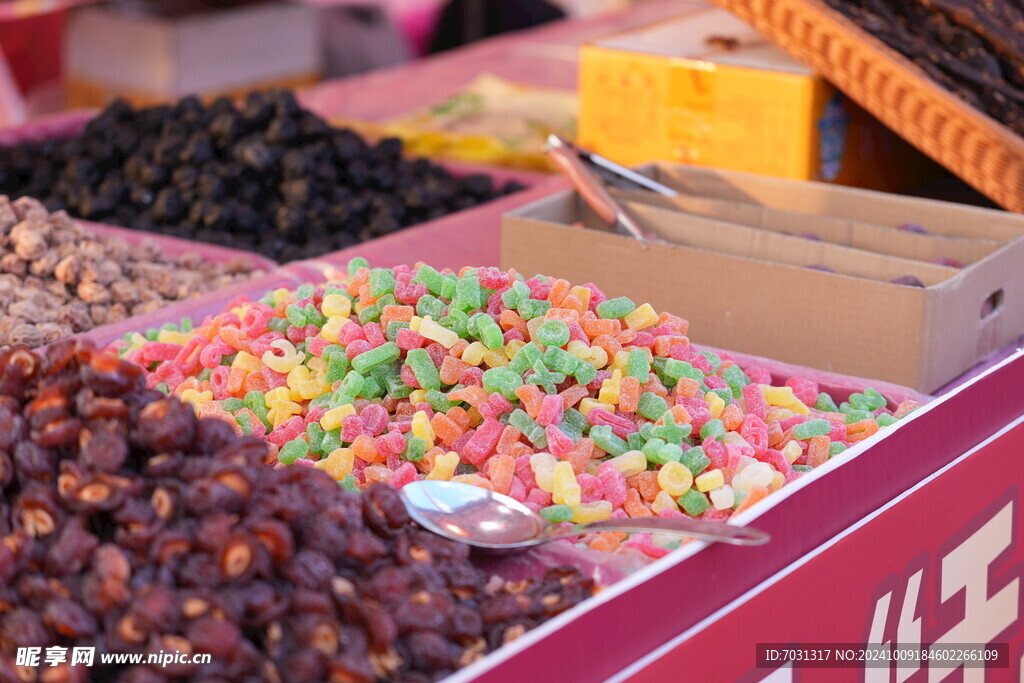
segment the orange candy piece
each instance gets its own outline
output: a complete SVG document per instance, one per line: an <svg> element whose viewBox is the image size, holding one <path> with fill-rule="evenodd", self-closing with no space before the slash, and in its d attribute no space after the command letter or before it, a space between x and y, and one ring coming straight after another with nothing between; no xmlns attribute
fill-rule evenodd
<svg viewBox="0 0 1024 683"><path fill-rule="evenodd" d="M617 334L621 329L621 322L617 319L603 319L582 317L579 322L584 332L590 339L594 339L602 335L607 335L611 336Z"/></svg>
<svg viewBox="0 0 1024 683"><path fill-rule="evenodd" d="M567 280L561 279L556 279L549 293L547 299L553 306L558 307L571 289L571 285Z"/></svg>
<svg viewBox="0 0 1024 683"><path fill-rule="evenodd" d="M756 503L764 499L769 493L769 488L762 486L755 486L748 491L747 495L737 508L735 510L734 515L739 513L747 509Z"/></svg>
<svg viewBox="0 0 1024 683"><path fill-rule="evenodd" d="M448 447L465 432L465 427L460 426L457 422L447 415L439 412L434 414L431 420L431 426L437 438Z"/></svg>
<svg viewBox="0 0 1024 683"><path fill-rule="evenodd" d="M878 430L878 425L876 421L872 419L867 419L847 425L846 430L848 439L851 443L855 443L865 439L875 434Z"/></svg>
<svg viewBox="0 0 1024 683"><path fill-rule="evenodd" d="M355 456L368 463L371 463L382 460L375 445L373 437L365 434L360 434L352 443L351 447Z"/></svg>
<svg viewBox="0 0 1024 683"><path fill-rule="evenodd" d="M574 384L561 392L560 395L562 397L565 409L570 408L576 404L584 398L588 397L590 393L586 387L576 384Z"/></svg>
<svg viewBox="0 0 1024 683"><path fill-rule="evenodd" d="M649 508L641 499L640 493L635 488L628 488L626 496L626 501L623 508L630 517L638 518L654 516Z"/></svg>
<svg viewBox="0 0 1024 683"><path fill-rule="evenodd" d="M830 436L825 435L811 437L808 450L806 456L806 464L812 467L817 467L825 463L829 458L831 441Z"/></svg>
<svg viewBox="0 0 1024 683"><path fill-rule="evenodd" d="M543 398L543 394L537 385L531 384L523 384L514 391L515 395L520 399L523 408L531 418L537 419Z"/></svg>
<svg viewBox="0 0 1024 683"><path fill-rule="evenodd" d="M738 430L744 418L742 411L737 404L732 403L724 408L720 416L724 426L727 431L734 431Z"/></svg>
<svg viewBox="0 0 1024 683"><path fill-rule="evenodd" d="M495 456L490 459L487 470L489 478L496 492L504 494L508 494L515 471L515 459L508 454Z"/></svg>
<svg viewBox="0 0 1024 683"><path fill-rule="evenodd" d="M619 407L622 411L631 413L637 411L640 393L640 381L635 377L631 376L627 376L622 378L620 385Z"/></svg>
<svg viewBox="0 0 1024 683"><path fill-rule="evenodd" d="M688 377L683 377L678 380L673 393L677 396L681 396L687 398L691 398L696 395L700 388L700 383L695 379Z"/></svg>

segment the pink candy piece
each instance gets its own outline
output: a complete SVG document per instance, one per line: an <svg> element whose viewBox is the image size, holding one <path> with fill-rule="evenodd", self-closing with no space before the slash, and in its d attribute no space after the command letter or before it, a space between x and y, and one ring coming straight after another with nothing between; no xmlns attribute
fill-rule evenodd
<svg viewBox="0 0 1024 683"><path fill-rule="evenodd" d="M362 418L356 415L348 415L343 420L341 432L341 440L347 442L351 442L364 433Z"/></svg>
<svg viewBox="0 0 1024 683"><path fill-rule="evenodd" d="M533 488L528 492L526 500L534 503L542 507L546 507L552 505L552 495L549 493L539 488Z"/></svg>
<svg viewBox="0 0 1024 683"><path fill-rule="evenodd" d="M451 445L450 449L458 453L462 456L466 445L472 437L476 430L470 429L454 440ZM465 457L460 458L465 462L468 462Z"/></svg>
<svg viewBox="0 0 1024 683"><path fill-rule="evenodd" d="M707 404L703 399L697 398L677 397L677 403L684 406L691 418L691 423L693 432L698 432L711 418L711 414Z"/></svg>
<svg viewBox="0 0 1024 683"><path fill-rule="evenodd" d="M758 459L771 465L773 468L786 475L792 470L791 464L786 456L778 450L772 449L766 449L763 454L758 455Z"/></svg>
<svg viewBox="0 0 1024 683"><path fill-rule="evenodd" d="M526 498L526 487L522 479L517 476L513 476L508 495L518 501L523 502Z"/></svg>
<svg viewBox="0 0 1024 683"><path fill-rule="evenodd" d="M320 404L319 406L311 407L304 418L304 421L307 426L315 422L319 422L323 415L327 412L328 408Z"/></svg>
<svg viewBox="0 0 1024 683"><path fill-rule="evenodd" d="M700 517L701 519L709 521L726 521L732 516L732 510L719 510L714 507L709 507Z"/></svg>
<svg viewBox="0 0 1024 683"><path fill-rule="evenodd" d="M525 341L525 337L520 330L516 328L512 328L505 332L503 336L504 342L507 343L512 340Z"/></svg>
<svg viewBox="0 0 1024 683"><path fill-rule="evenodd" d="M209 378L214 398L219 401L223 400L230 397L230 393L227 388L230 374L230 368L222 365L213 369Z"/></svg>
<svg viewBox="0 0 1024 683"><path fill-rule="evenodd" d="M273 341L282 340L285 338L283 333L276 331L269 331L254 339L250 344L250 353L260 359L268 351L272 350L271 344ZM279 351L274 350L275 355L279 355ZM194 340L200 338L196 337Z"/></svg>
<svg viewBox="0 0 1024 683"><path fill-rule="evenodd" d="M282 387L287 385L287 377L285 374L277 372L268 367L264 366L259 372L265 379L270 389Z"/></svg>
<svg viewBox="0 0 1024 683"><path fill-rule="evenodd" d="M707 375L704 380L709 389L725 389L729 387L724 380L716 375Z"/></svg>
<svg viewBox="0 0 1024 683"><path fill-rule="evenodd" d="M339 342L346 347L354 341L358 339L363 341L367 341L366 336L361 326L357 324L343 326L339 334Z"/></svg>
<svg viewBox="0 0 1024 683"><path fill-rule="evenodd" d="M723 444L712 437L708 437L702 441L702 446L705 453L711 461L711 468L726 469L728 464L727 454Z"/></svg>
<svg viewBox="0 0 1024 683"><path fill-rule="evenodd" d="M379 324L375 322L369 322L364 327L364 333L367 339L374 348L383 345L387 340Z"/></svg>
<svg viewBox="0 0 1024 683"><path fill-rule="evenodd" d="M498 289L508 284L508 274L496 268L488 267L482 267L477 270L476 275L481 285L488 289Z"/></svg>
<svg viewBox="0 0 1024 683"><path fill-rule="evenodd" d="M796 377L794 377L787 380L785 384L792 388L796 397L807 406L814 406L817 401L819 390L818 384L812 380Z"/></svg>
<svg viewBox="0 0 1024 683"><path fill-rule="evenodd" d="M593 426L604 425L611 426L613 433L623 439L627 438L629 434L637 431L637 427L635 423L624 417L613 414L602 408L592 408L587 415L588 420Z"/></svg>
<svg viewBox="0 0 1024 683"><path fill-rule="evenodd" d="M545 428L545 434L547 438L547 450L552 454L560 458L568 453L573 448L574 444L573 440L555 425L550 425Z"/></svg>
<svg viewBox="0 0 1024 683"><path fill-rule="evenodd" d="M201 365L205 368L214 368L219 365L224 355L232 353L236 351L222 339L217 337L203 348L200 354L199 358Z"/></svg>
<svg viewBox="0 0 1024 683"><path fill-rule="evenodd" d="M577 482L581 488L581 502L586 503L595 502L603 499L604 495L604 488L601 480L597 477L588 473L582 473L576 476Z"/></svg>
<svg viewBox="0 0 1024 683"><path fill-rule="evenodd" d="M419 348L423 345L425 338L417 332L407 328L403 328L398 331L396 339L397 344L401 350L406 351Z"/></svg>
<svg viewBox="0 0 1024 683"><path fill-rule="evenodd" d="M848 445L848 439L846 427L844 423L839 421L830 421L832 428L829 436L831 441L840 441Z"/></svg>
<svg viewBox="0 0 1024 683"><path fill-rule="evenodd" d="M645 347L650 348L654 346L655 341L655 337L647 331L637 332L636 338L633 340L632 345L638 347Z"/></svg>
<svg viewBox="0 0 1024 683"><path fill-rule="evenodd" d="M390 453L386 455L386 465L390 470L395 471L400 466L401 462L400 454L396 453Z"/></svg>
<svg viewBox="0 0 1024 683"><path fill-rule="evenodd" d="M240 327L241 331L249 338L255 338L267 331L267 323L273 315L273 309L265 304L257 302L251 305L242 320Z"/></svg>
<svg viewBox="0 0 1024 683"><path fill-rule="evenodd" d="M604 498L616 508L620 507L625 504L627 496L627 484L625 476L614 467L611 463L605 462L598 466L598 477L601 483Z"/></svg>
<svg viewBox="0 0 1024 683"><path fill-rule="evenodd" d="M460 375L459 382L465 386L477 386L482 387L483 383L483 370L478 367L469 367Z"/></svg>
<svg viewBox="0 0 1024 683"><path fill-rule="evenodd" d="M360 354L372 349L370 342L364 339L356 339L347 344L346 353L350 361Z"/></svg>
<svg viewBox="0 0 1024 683"><path fill-rule="evenodd" d="M314 336L307 341L307 351L314 356L321 357L323 351L326 347L331 345L331 342L324 338L319 336Z"/></svg>
<svg viewBox="0 0 1024 683"><path fill-rule="evenodd" d="M540 300L546 300L552 288L552 285L546 282L542 282L537 278L532 278L526 281L526 283L530 290L530 298Z"/></svg>
<svg viewBox="0 0 1024 683"><path fill-rule="evenodd" d="M485 418L484 422L477 428L473 436L466 444L462 452L463 458L471 464L479 466L494 450L504 428L503 424L494 418Z"/></svg>
<svg viewBox="0 0 1024 683"><path fill-rule="evenodd" d="M304 431L305 425L302 418L298 416L294 416L270 432L265 439L270 442L282 447L286 443L298 437Z"/></svg>
<svg viewBox="0 0 1024 683"><path fill-rule="evenodd" d="M161 361L174 360L183 349L182 345L171 343L147 342L141 351L142 358L147 361Z"/></svg>
<svg viewBox="0 0 1024 683"><path fill-rule="evenodd" d="M777 421L784 432L796 425L804 423L811 419L808 415L795 415L794 416Z"/></svg>
<svg viewBox="0 0 1024 683"><path fill-rule="evenodd" d="M767 418L768 404L757 384L743 386L742 392L745 408L748 415L755 415L762 421Z"/></svg>
<svg viewBox="0 0 1024 683"><path fill-rule="evenodd" d="M758 454L768 447L768 430L767 426L761 418L756 415L748 415L744 417L739 430L740 435L754 448L756 454Z"/></svg>
<svg viewBox="0 0 1024 683"><path fill-rule="evenodd" d="M749 380L754 384L761 384L770 385L772 381L770 372L764 367L757 365L750 365L743 369Z"/></svg>
<svg viewBox="0 0 1024 683"><path fill-rule="evenodd" d="M388 424L389 416L387 410L377 404L370 404L363 408L359 414L363 424L364 431L375 437L383 433Z"/></svg>
<svg viewBox="0 0 1024 683"><path fill-rule="evenodd" d="M430 357L436 368L440 368L445 358L448 354L447 349L437 342L426 345L425 349Z"/></svg>
<svg viewBox="0 0 1024 683"><path fill-rule="evenodd" d="M537 487L536 479L531 466L530 461L531 456L528 454L517 457L515 466L517 476L527 489L531 489Z"/></svg>
<svg viewBox="0 0 1024 683"><path fill-rule="evenodd" d="M564 401L561 396L554 394L544 396L536 421L541 426L557 425L561 422L564 409Z"/></svg>
<svg viewBox="0 0 1024 683"><path fill-rule="evenodd" d="M590 340L578 322L573 322L568 325L570 334L569 341L577 340L585 343L589 345Z"/></svg>
<svg viewBox="0 0 1024 683"><path fill-rule="evenodd" d="M681 518L687 516L678 509L667 508L663 508L657 513L659 517L668 518Z"/></svg>
<svg viewBox="0 0 1024 683"><path fill-rule="evenodd" d="M600 303L606 300L606 297L600 289L593 283L584 283L583 287L590 290L590 294L589 309L596 312L596 306Z"/></svg>
<svg viewBox="0 0 1024 683"><path fill-rule="evenodd" d="M388 433L377 438L374 444L378 452L386 456L390 454L399 454L405 451L405 441L400 432L396 430Z"/></svg>
<svg viewBox="0 0 1024 683"><path fill-rule="evenodd" d="M403 364L400 368L400 378L404 384L415 389L421 389L422 387L419 382L410 366Z"/></svg>

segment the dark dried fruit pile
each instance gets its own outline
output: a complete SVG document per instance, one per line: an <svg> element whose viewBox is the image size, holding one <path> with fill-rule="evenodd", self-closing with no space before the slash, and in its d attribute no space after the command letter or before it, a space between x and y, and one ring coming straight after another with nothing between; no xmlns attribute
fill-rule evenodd
<svg viewBox="0 0 1024 683"><path fill-rule="evenodd" d="M74 138L0 148L0 194L36 196L51 210L66 209L72 216L260 252L281 262L318 255L478 204L521 188L516 182L497 188L488 175L473 175L456 179L447 171L424 160L403 159L401 142L391 137L371 146L353 131L333 128L316 115L301 108L289 91L251 94L240 109L224 97L207 106L192 96L175 104L138 110L117 101L88 123L84 132Z"/></svg>
<svg viewBox="0 0 1024 683"><path fill-rule="evenodd" d="M344 491L326 474L306 466L276 469L263 465L267 446L256 438L238 438L226 423L211 418L197 419L190 407L148 389L137 366L61 341L40 358L22 347L0 353L0 532L0 681L35 680L33 672L15 669L18 647L96 647L96 666L42 666L39 680L202 681L424 681L440 677L590 596L592 583L574 570L550 570L543 578L515 584L489 577L468 562L466 547L436 537L412 525L394 489L378 484L360 495ZM152 653L211 653L212 663L100 667L100 653Z"/></svg>
<svg viewBox="0 0 1024 683"><path fill-rule="evenodd" d="M935 81L977 109L984 111L1020 135L1024 133L1024 5L1006 0L909 0L898 2L890 0L826 0L827 4L853 20L856 24L917 64Z"/></svg>

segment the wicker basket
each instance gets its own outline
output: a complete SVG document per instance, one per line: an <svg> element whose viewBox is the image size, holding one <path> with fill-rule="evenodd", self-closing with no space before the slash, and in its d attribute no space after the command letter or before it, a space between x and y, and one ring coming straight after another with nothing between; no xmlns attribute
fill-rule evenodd
<svg viewBox="0 0 1024 683"><path fill-rule="evenodd" d="M710 0L751 24L777 45L818 72L898 134L1007 210L1024 213L1024 139L986 114L968 105L929 78L924 71L840 14L817 0Z"/></svg>

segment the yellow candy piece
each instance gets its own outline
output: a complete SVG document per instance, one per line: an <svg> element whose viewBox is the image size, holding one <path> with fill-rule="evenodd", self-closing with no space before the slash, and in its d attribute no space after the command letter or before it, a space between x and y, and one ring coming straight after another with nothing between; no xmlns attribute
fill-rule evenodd
<svg viewBox="0 0 1024 683"><path fill-rule="evenodd" d="M668 461L658 472L657 481L662 490L674 498L684 495L691 487L693 483L693 477L691 471L684 465L676 461Z"/></svg>
<svg viewBox="0 0 1024 683"><path fill-rule="evenodd" d="M459 341L459 336L454 332L433 321L428 318L424 318L420 324L419 333L425 338L439 343L446 348L449 348Z"/></svg>
<svg viewBox="0 0 1024 683"><path fill-rule="evenodd" d="M725 402L719 395L709 391L705 395L705 401L713 418L719 418L725 407Z"/></svg>
<svg viewBox="0 0 1024 683"><path fill-rule="evenodd" d="M467 484L490 490L493 490L493 486L491 485L490 481L478 474L472 473L474 474L465 474L452 477L451 481L459 483Z"/></svg>
<svg viewBox="0 0 1024 683"><path fill-rule="evenodd" d="M279 288L273 292L272 296L275 306L290 296L290 291L286 288Z"/></svg>
<svg viewBox="0 0 1024 683"><path fill-rule="evenodd" d="M627 477L639 474L647 469L647 459L643 452L636 450L632 450L626 452L607 461L617 470Z"/></svg>
<svg viewBox="0 0 1024 683"><path fill-rule="evenodd" d="M802 455L803 450L799 442L795 440L793 440L786 444L786 446L781 451L787 458L791 464Z"/></svg>
<svg viewBox="0 0 1024 683"><path fill-rule="evenodd" d="M528 338L543 350L547 348L537 340L537 331L539 327L545 320L543 317L537 317L527 321Z"/></svg>
<svg viewBox="0 0 1024 683"><path fill-rule="evenodd" d="M723 443L739 445L740 446L749 446L748 442L737 432L728 431L721 439Z"/></svg>
<svg viewBox="0 0 1024 683"><path fill-rule="evenodd" d="M419 332L421 323L424 319L429 320L431 319L430 316L423 317L415 315L413 315L409 322L410 324L410 328L412 331Z"/></svg>
<svg viewBox="0 0 1024 683"><path fill-rule="evenodd" d="M608 354L601 346L591 346L584 357L580 358L594 367L599 370L605 367L608 363Z"/></svg>
<svg viewBox="0 0 1024 683"><path fill-rule="evenodd" d="M644 303L629 314L624 319L625 324L630 328L637 331L645 329L658 324L658 314L649 303Z"/></svg>
<svg viewBox="0 0 1024 683"><path fill-rule="evenodd" d="M714 469L704 472L695 478L694 482L699 492L704 493L719 488L724 484L724 475L720 469Z"/></svg>
<svg viewBox="0 0 1024 683"><path fill-rule="evenodd" d="M710 499L716 510L726 510L732 508L735 502L735 494L733 489L727 485L723 486L710 492Z"/></svg>
<svg viewBox="0 0 1024 683"><path fill-rule="evenodd" d="M411 429L413 435L424 440L428 449L434 446L435 435L430 421L425 411L417 411L414 415L412 420Z"/></svg>
<svg viewBox="0 0 1024 683"><path fill-rule="evenodd" d="M526 342L518 339L513 339L506 343L504 349L506 356L509 360L513 359L514 357L522 347L526 345Z"/></svg>
<svg viewBox="0 0 1024 683"><path fill-rule="evenodd" d="M249 373L259 371L263 366L260 359L244 351L239 351L232 363L231 367L243 370Z"/></svg>
<svg viewBox="0 0 1024 683"><path fill-rule="evenodd" d="M329 410L321 417L319 424L326 432L341 427L345 417L356 414L354 405L346 404Z"/></svg>
<svg viewBox="0 0 1024 683"><path fill-rule="evenodd" d="M598 397L599 402L613 404L618 404L620 397L620 393L622 374L621 370L615 369L612 374L612 377L603 381Z"/></svg>
<svg viewBox="0 0 1024 683"><path fill-rule="evenodd" d="M299 365L305 360L306 354L302 352L297 351L292 343L287 340L280 339L271 342L270 346L274 349L280 350L283 354L280 358L272 351L268 350L263 354L262 359L263 363L274 371L286 374Z"/></svg>
<svg viewBox="0 0 1024 683"><path fill-rule="evenodd" d="M427 390L423 389L416 389L409 395L408 399L411 405L415 405L426 400Z"/></svg>
<svg viewBox="0 0 1024 683"><path fill-rule="evenodd" d="M330 318L336 316L340 316L346 318L351 314L352 308L352 303L346 296L339 294L330 294L324 297L321 309L322 314Z"/></svg>
<svg viewBox="0 0 1024 683"><path fill-rule="evenodd" d="M314 467L325 471L336 480L341 480L352 472L354 463L354 452L349 448L340 448L335 450L325 458L314 463Z"/></svg>
<svg viewBox="0 0 1024 683"><path fill-rule="evenodd" d="M365 300L360 299L353 304L353 312L357 314L361 313L369 305Z"/></svg>
<svg viewBox="0 0 1024 683"><path fill-rule="evenodd" d="M565 504L574 507L581 505L581 488L576 479L571 463L564 461L556 463L553 469L553 503L558 504Z"/></svg>
<svg viewBox="0 0 1024 683"><path fill-rule="evenodd" d="M148 341L142 334L138 333L132 333L130 339L130 344L134 347L139 347L145 345Z"/></svg>
<svg viewBox="0 0 1024 683"><path fill-rule="evenodd" d="M331 386L325 382L321 375L320 377L311 379L300 384L298 390L301 399L308 401L331 391Z"/></svg>
<svg viewBox="0 0 1024 683"><path fill-rule="evenodd" d="M781 472L775 471L771 482L769 488L773 491L779 490L785 483L785 476Z"/></svg>
<svg viewBox="0 0 1024 683"><path fill-rule="evenodd" d="M265 401L268 407L272 407L276 403L291 400L291 392L289 388L285 386L272 389L265 394Z"/></svg>
<svg viewBox="0 0 1024 683"><path fill-rule="evenodd" d="M535 476L538 487L547 492L552 493L554 489L554 470L555 466L558 462L554 456L546 452L541 452L535 454L530 457L530 464Z"/></svg>
<svg viewBox="0 0 1024 683"><path fill-rule="evenodd" d="M306 366L314 373L318 375L326 373L327 367L327 363L322 358L313 356L307 361Z"/></svg>
<svg viewBox="0 0 1024 683"><path fill-rule="evenodd" d="M503 348L502 349L488 350L483 356L483 364L484 364L491 368L508 366L510 362Z"/></svg>
<svg viewBox="0 0 1024 683"><path fill-rule="evenodd" d="M589 305L592 291L585 287L579 286L575 286L570 289L569 294L573 295L578 299L579 299L585 310Z"/></svg>
<svg viewBox="0 0 1024 683"><path fill-rule="evenodd" d="M628 365L629 351L618 351L615 355L611 367L614 370L626 371Z"/></svg>
<svg viewBox="0 0 1024 683"><path fill-rule="evenodd" d="M484 344L478 341L473 341L463 352L461 358L464 362L474 366L479 366L483 361L484 357L488 350Z"/></svg>
<svg viewBox="0 0 1024 683"><path fill-rule="evenodd" d="M602 500L588 503L583 503L572 508L573 515L572 522L580 524L609 519L613 511L612 503Z"/></svg>
<svg viewBox="0 0 1024 683"><path fill-rule="evenodd" d="M586 416L592 408L602 408L614 414L615 408L614 404L599 401L588 397L581 400L578 410Z"/></svg>
<svg viewBox="0 0 1024 683"><path fill-rule="evenodd" d="M447 480L451 479L455 472L460 461L459 455L453 451L437 455L435 459L433 468L430 473L425 476L426 480Z"/></svg>
<svg viewBox="0 0 1024 683"><path fill-rule="evenodd" d="M174 343L184 345L189 341L190 335L176 331L166 330L161 330L158 334L157 341L161 343Z"/></svg>
<svg viewBox="0 0 1024 683"><path fill-rule="evenodd" d="M795 413L805 415L809 414L809 408L800 401L795 395L792 388L788 386L776 387L765 385L760 385L765 398L770 405L782 407L791 410Z"/></svg>
<svg viewBox="0 0 1024 683"><path fill-rule="evenodd" d="M345 326L351 322L348 318L342 317L330 317L321 329L320 334L321 337L333 343L338 343L341 331Z"/></svg>
<svg viewBox="0 0 1024 683"><path fill-rule="evenodd" d="M287 385L291 392L291 399L296 401L302 399L300 386L310 380L310 374L309 370L306 366L300 365L288 372L286 379Z"/></svg>
<svg viewBox="0 0 1024 683"><path fill-rule="evenodd" d="M268 411L268 418L274 427L278 427L289 419L294 415L301 415L302 411L302 407L297 403L292 401L278 401Z"/></svg>
<svg viewBox="0 0 1024 683"><path fill-rule="evenodd" d="M663 490L658 493L651 505L651 509L655 514L659 514L665 510L678 510L678 505L672 495Z"/></svg>

